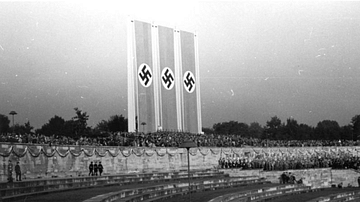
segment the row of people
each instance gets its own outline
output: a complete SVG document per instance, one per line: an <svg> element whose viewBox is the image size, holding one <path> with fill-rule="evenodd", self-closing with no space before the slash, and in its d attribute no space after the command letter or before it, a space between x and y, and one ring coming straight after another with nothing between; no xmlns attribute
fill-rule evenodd
<svg viewBox="0 0 360 202"><path fill-rule="evenodd" d="M89 176L99 176L97 175L101 176L103 172L103 168L104 169L101 163L101 162L96 163L95 161L94 165L92 161L89 166Z"/></svg>
<svg viewBox="0 0 360 202"><path fill-rule="evenodd" d="M280 183L283 184L302 184L303 182L302 178L301 178L298 180L296 180L296 178L294 174L290 172L283 172L280 176Z"/></svg>
<svg viewBox="0 0 360 202"><path fill-rule="evenodd" d="M261 155L242 157L223 157L219 159L219 167L223 169L231 168L250 169L262 169L267 171L278 170L299 169L322 168L326 168L330 167L334 169L360 169L360 157L353 155L349 153L340 153L324 152L322 153L317 153L304 155L276 154L265 156L267 155Z"/></svg>
<svg viewBox="0 0 360 202"><path fill-rule="evenodd" d="M8 161L7 169L8 173L7 172L8 176L7 178L8 182L12 182L14 181L13 176L13 171L14 167L11 160ZM21 174L21 169L19 163L19 161L18 161L15 166L15 169L16 181L22 181Z"/></svg>
<svg viewBox="0 0 360 202"><path fill-rule="evenodd" d="M97 163L96 161L95 163L91 162L89 166L89 176L102 176L102 175L104 168L100 161ZM12 182L14 181L13 174L14 167L11 160L9 160L7 166L7 173L8 177L7 178L8 182ZM18 160L15 166L16 182L17 181L22 181L22 177L21 168Z"/></svg>
<svg viewBox="0 0 360 202"><path fill-rule="evenodd" d="M111 133L104 137L81 137L76 139L66 136L55 135L49 136L38 134L27 134L23 135L19 134L13 134L9 133L0 135L0 142L7 142L54 145L80 145L103 146L128 146L151 147L179 147L184 140L192 140L200 147L243 147L247 146L258 147L284 147L325 146L355 146L360 145L360 141L341 141L337 140L332 141L326 140L272 140L253 138L249 138L238 135L203 134L194 134L183 132L158 132L145 134L143 133L135 133L119 132L117 133Z"/></svg>

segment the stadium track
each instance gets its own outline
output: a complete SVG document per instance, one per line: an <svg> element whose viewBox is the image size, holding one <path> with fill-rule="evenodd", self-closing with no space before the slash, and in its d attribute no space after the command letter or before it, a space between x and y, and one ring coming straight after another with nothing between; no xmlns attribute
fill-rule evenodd
<svg viewBox="0 0 360 202"><path fill-rule="evenodd" d="M110 186L91 188L82 189L78 189L73 191L55 192L47 194L41 195L32 196L25 199L13 201L16 202L46 202L50 201L55 202L81 202L85 200L93 197L99 195L111 192L118 191L125 189L131 189L138 188L151 185L162 184L160 183L148 183L144 184L134 184L122 186ZM206 202L218 196L241 191L245 190L258 189L265 187L277 186L280 184L259 184L255 185L252 185L228 188L201 192L191 193L191 201L196 202ZM322 191L312 192L299 195L284 196L270 201L274 202L302 202L306 201L323 196L338 193L355 190L359 190L359 187L354 187L350 188L327 188ZM189 202L189 195L181 195L181 196L165 199L160 202Z"/></svg>
<svg viewBox="0 0 360 202"><path fill-rule="evenodd" d="M144 184L134 184L123 186L111 186L92 188L80 189L72 191L56 192L51 193L42 195L31 196L24 199L13 201L14 202L50 202L48 201L55 202L81 202L87 199L103 194L111 192L118 191L125 189L131 189L143 187L147 186L165 184L163 183L148 183ZM193 202L207 201L220 195L236 192L237 191L253 189L259 189L263 187L276 186L280 184L255 184L257 185L252 185L236 187L229 188L216 190L212 191L198 192L191 195ZM177 201L179 200L189 202L189 195L185 195L178 197L170 198L163 201Z"/></svg>

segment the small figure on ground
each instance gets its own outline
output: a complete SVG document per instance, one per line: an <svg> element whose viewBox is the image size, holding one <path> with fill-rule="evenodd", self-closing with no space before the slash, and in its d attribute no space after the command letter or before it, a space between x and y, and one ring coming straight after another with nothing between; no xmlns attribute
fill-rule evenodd
<svg viewBox="0 0 360 202"><path fill-rule="evenodd" d="M287 173L283 172L280 177L280 182L281 184L285 184L286 178L286 174Z"/></svg>
<svg viewBox="0 0 360 202"><path fill-rule="evenodd" d="M343 182L340 182L337 186L338 188L342 188L343 186Z"/></svg>
<svg viewBox="0 0 360 202"><path fill-rule="evenodd" d="M95 174L93 173L94 167L93 162L91 162L89 166L89 176L93 176Z"/></svg>
<svg viewBox="0 0 360 202"><path fill-rule="evenodd" d="M293 173L289 173L290 177L290 180L289 180L291 184L295 184L296 180L296 178L294 174Z"/></svg>
<svg viewBox="0 0 360 202"><path fill-rule="evenodd" d="M11 161L12 160L7 161L9 162L8 165L8 182L13 182L12 171L13 173L13 165Z"/></svg>
<svg viewBox="0 0 360 202"><path fill-rule="evenodd" d="M98 167L99 172L99 176L101 176L103 171L103 167L101 163L102 162L99 162Z"/></svg>
<svg viewBox="0 0 360 202"><path fill-rule="evenodd" d="M21 169L19 163L19 161L18 161L15 167L16 179L16 181L22 181L21 176Z"/></svg>
<svg viewBox="0 0 360 202"><path fill-rule="evenodd" d="M94 176L95 176L99 175L97 174L98 170L98 166L96 162L94 164Z"/></svg>

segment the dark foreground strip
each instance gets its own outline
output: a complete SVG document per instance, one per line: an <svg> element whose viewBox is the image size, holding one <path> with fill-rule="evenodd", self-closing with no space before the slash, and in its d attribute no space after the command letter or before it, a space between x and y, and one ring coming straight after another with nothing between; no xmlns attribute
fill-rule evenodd
<svg viewBox="0 0 360 202"><path fill-rule="evenodd" d="M277 198L273 200L270 201L272 202L290 202L288 201L295 202L304 202L317 198L324 196L327 196L333 194L346 192L355 190L359 190L359 187L354 187L350 188L341 188L343 189L335 188L324 188L323 190L319 191L306 193L298 195L286 196Z"/></svg>
<svg viewBox="0 0 360 202"><path fill-rule="evenodd" d="M85 200L98 195L120 190L123 189L139 188L140 187L159 184L160 183L149 183L147 184L141 184L122 186L112 186L106 187L92 188L80 190L61 192L35 196L29 197L25 199L14 201L15 202L50 202L48 201L55 202L81 202ZM276 186L279 184L259 184L255 185L242 186L231 188L221 189L217 190L194 193L190 196L203 195L198 198L199 200L190 200L193 201L198 201L205 196L211 195L214 196L209 199L213 198L219 195L219 193L223 194L235 192L235 191L261 188L262 187ZM184 195L184 201L189 202L189 195ZM170 198L165 201L174 201ZM211 194L214 192L216 194Z"/></svg>

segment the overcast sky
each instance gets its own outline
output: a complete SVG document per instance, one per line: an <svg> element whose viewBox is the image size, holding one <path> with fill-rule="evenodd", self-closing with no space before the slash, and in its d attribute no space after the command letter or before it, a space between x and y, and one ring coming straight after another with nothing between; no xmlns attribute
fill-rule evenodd
<svg viewBox="0 0 360 202"><path fill-rule="evenodd" d="M352 117L360 113L360 2L336 1L263 2L243 1L200 1L194 2L168 1L162 2L132 1L120 3L75 2L33 1L26 2L14 1L0 1L0 114L8 115L11 121L9 112L14 110L19 114L15 116L15 123L23 124L29 120L32 126L39 128L57 114L67 120L76 115L73 108L77 107L90 115L89 125L94 126L102 120L108 120L112 115L121 114L127 117L127 65L126 22L129 15L136 19L199 33L199 47L202 117L204 127L212 127L213 124L232 120L246 123L257 122L264 126L272 116L277 116L284 122L291 117L302 123L314 126L321 120L335 120L342 126L350 123Z"/></svg>

